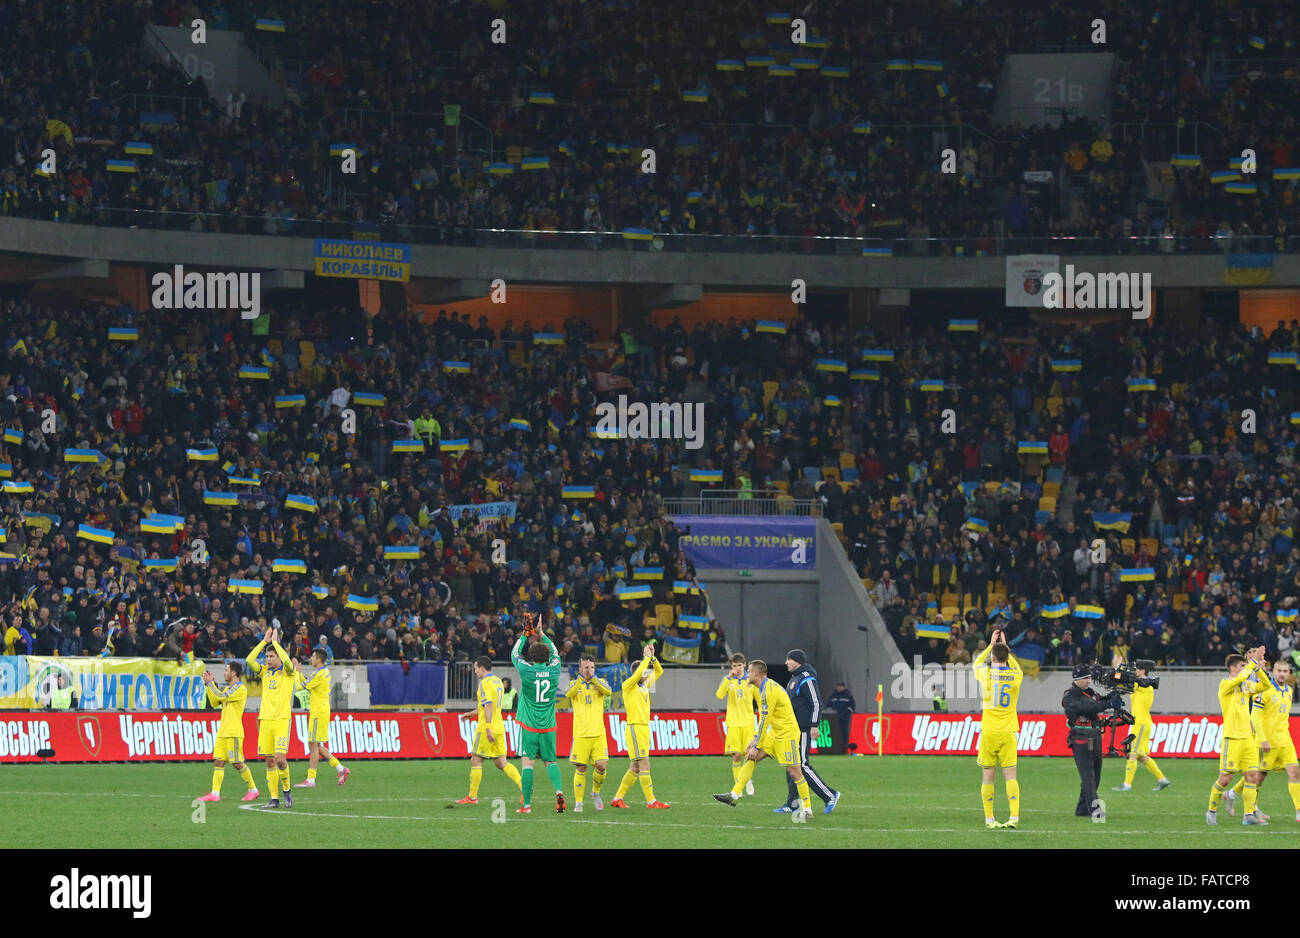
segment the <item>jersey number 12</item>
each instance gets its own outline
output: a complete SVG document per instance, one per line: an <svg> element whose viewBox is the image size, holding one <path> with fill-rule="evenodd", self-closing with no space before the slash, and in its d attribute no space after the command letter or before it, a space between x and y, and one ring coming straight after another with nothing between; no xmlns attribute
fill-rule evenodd
<svg viewBox="0 0 1300 938"><path fill-rule="evenodd" d="M537 682L536 689L536 702L540 704L549 703L548 698L551 688L550 680L542 679Z"/></svg>

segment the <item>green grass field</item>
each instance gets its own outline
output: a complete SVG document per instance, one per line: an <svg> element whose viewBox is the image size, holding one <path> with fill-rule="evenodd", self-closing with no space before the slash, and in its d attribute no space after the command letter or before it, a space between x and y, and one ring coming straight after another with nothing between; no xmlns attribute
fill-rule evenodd
<svg viewBox="0 0 1300 938"><path fill-rule="evenodd" d="M839 809L827 817L815 796L813 821L801 826L770 810L784 798L784 775L772 762L761 763L755 776L756 795L731 808L713 801L710 794L730 787L731 771L724 757L653 757L656 796L673 804L670 811L647 811L638 787L628 798L631 809L556 815L544 773L539 771L533 816L516 816L516 790L495 768L486 765L479 806L447 807L467 791L468 761L353 762L349 783L339 789L333 771L322 766L319 789L296 789L293 809L265 810L266 795L250 810L237 801L245 789L228 767L221 802L207 805L203 823L194 822L191 802L210 785L211 765L20 765L0 770L0 825L8 848L376 847L562 847L596 838L606 847L828 847L882 848L1017 847L1143 847L1147 848L1298 847L1300 834L1282 776L1270 776L1262 789L1261 808L1274 818L1268 827L1246 828L1222 809L1219 827L1207 827L1203 816L1216 765L1210 760L1161 760L1174 786L1154 794L1150 775L1140 770L1132 793L1114 793L1109 788L1122 780L1123 762L1108 759L1103 781L1109 816L1105 826L1071 816L1079 787L1073 761L1057 758L1021 759L1019 771L1024 809L1020 830L985 831L979 801L979 773L970 757L822 757L815 761L820 774L844 793ZM627 761L613 759L603 795L611 801ZM997 818L1007 818L1001 780L997 784ZM492 822L496 798L504 801L503 823ZM572 798L572 770L563 763L567 798ZM293 762L294 783L305 778L305 763ZM264 766L253 768L259 787L265 788Z"/></svg>

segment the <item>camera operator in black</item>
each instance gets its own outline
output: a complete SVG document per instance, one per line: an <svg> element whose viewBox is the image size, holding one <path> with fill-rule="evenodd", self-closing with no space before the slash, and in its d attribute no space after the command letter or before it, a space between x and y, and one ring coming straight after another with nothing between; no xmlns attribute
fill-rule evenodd
<svg viewBox="0 0 1300 938"><path fill-rule="evenodd" d="M1075 816L1082 817L1091 816L1096 823L1105 823L1105 803L1098 798L1102 767L1103 751L1100 716L1107 711L1122 708L1122 698L1117 692L1103 698L1091 689L1091 667L1080 663L1073 670L1073 683L1063 696L1062 703L1070 729L1068 739L1081 780L1080 798L1076 806Z"/></svg>

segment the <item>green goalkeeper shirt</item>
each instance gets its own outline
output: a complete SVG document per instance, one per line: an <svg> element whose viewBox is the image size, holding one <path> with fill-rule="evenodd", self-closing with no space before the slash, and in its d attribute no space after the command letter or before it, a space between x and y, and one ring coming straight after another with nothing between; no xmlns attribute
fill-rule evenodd
<svg viewBox="0 0 1300 938"><path fill-rule="evenodd" d="M561 659L557 649L549 638L543 635L542 639L551 654L546 664L538 664L524 659L521 655L528 641L527 635L521 635L515 645L511 655L512 663L518 671L521 679L517 720L524 729L551 730L556 726L556 700L561 669Z"/></svg>

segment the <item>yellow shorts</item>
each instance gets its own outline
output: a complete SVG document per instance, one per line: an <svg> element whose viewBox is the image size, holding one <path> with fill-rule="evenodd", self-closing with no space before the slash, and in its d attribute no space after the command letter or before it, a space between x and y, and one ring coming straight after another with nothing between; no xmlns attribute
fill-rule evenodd
<svg viewBox="0 0 1300 938"><path fill-rule="evenodd" d="M274 755L287 755L289 747L290 735L290 718L286 718L278 720L259 720L258 755L264 757Z"/></svg>
<svg viewBox="0 0 1300 938"><path fill-rule="evenodd" d="M308 722L308 743L317 742L328 745L328 730L330 719L330 711L310 712Z"/></svg>
<svg viewBox="0 0 1300 938"><path fill-rule="evenodd" d="M603 734L599 736L585 737L577 737L573 739L571 754L569 758L570 763L577 765L593 765L597 762L609 760L607 739Z"/></svg>
<svg viewBox="0 0 1300 938"><path fill-rule="evenodd" d="M774 759L782 766L801 765L798 737L780 737L770 733L766 733L760 743L760 749L770 757Z"/></svg>
<svg viewBox="0 0 1300 938"><path fill-rule="evenodd" d="M648 724L626 724L625 729L626 740L629 757L635 759L646 757L650 754L650 737Z"/></svg>
<svg viewBox="0 0 1300 938"><path fill-rule="evenodd" d="M486 759L493 760L507 755L506 735L503 726L499 727L493 726L494 741L489 740L483 727L478 728L475 735L474 743L471 753Z"/></svg>
<svg viewBox="0 0 1300 938"><path fill-rule="evenodd" d="M1017 733L1010 731L996 731L992 732L982 732L977 757L977 764L982 768L993 768L999 765L1004 768L1014 767L1017 763Z"/></svg>
<svg viewBox="0 0 1300 938"><path fill-rule="evenodd" d="M1149 755L1150 742L1154 724L1136 724L1130 729L1135 738L1130 749L1130 758L1135 758L1140 755Z"/></svg>
<svg viewBox="0 0 1300 938"><path fill-rule="evenodd" d="M231 763L242 762L243 737L218 737L215 741L213 751L213 759Z"/></svg>
<svg viewBox="0 0 1300 938"><path fill-rule="evenodd" d="M724 749L724 754L744 754L753 740L757 727L753 725L745 726L729 726L726 735Z"/></svg>
<svg viewBox="0 0 1300 938"><path fill-rule="evenodd" d="M1220 773L1232 773L1258 770L1260 766L1260 752L1257 740L1253 738L1224 738L1220 766Z"/></svg>
<svg viewBox="0 0 1300 938"><path fill-rule="evenodd" d="M1271 748L1267 753L1261 753L1261 769L1265 771L1272 771L1281 770L1288 765L1297 763L1297 751L1293 741L1289 736L1277 741L1269 740Z"/></svg>

